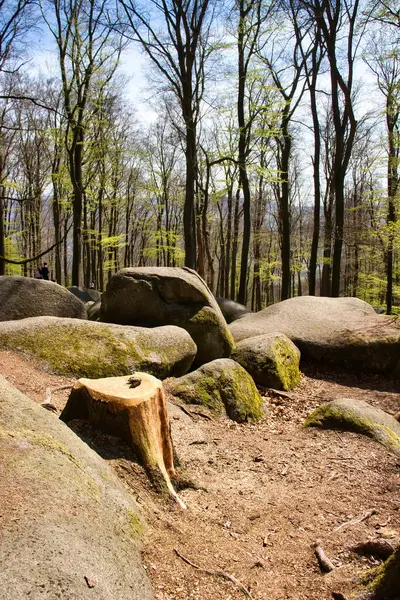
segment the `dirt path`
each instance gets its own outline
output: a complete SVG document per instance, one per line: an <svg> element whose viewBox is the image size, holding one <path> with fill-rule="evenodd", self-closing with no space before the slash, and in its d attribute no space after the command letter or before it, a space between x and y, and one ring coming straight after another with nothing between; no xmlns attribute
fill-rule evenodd
<svg viewBox="0 0 400 600"><path fill-rule="evenodd" d="M359 557L348 549L354 544L369 538L400 536L400 459L373 441L351 433L302 429L301 424L312 409L325 400L341 397L361 398L394 414L400 409L399 383L372 376L357 376L309 369L296 392L283 397L272 394L266 395L266 418L258 425L239 425L227 420L206 420L198 416L191 418L176 407L169 405L173 438L184 471L200 487L179 492L190 510L183 512L165 502L152 491L141 468L130 460L132 456L130 450L116 439L92 431L86 423L74 422L74 429L110 463L139 500L148 524L143 547L143 560L153 584L157 600L235 600L247 597L234 583L198 571L183 562L174 552L174 548L202 568L227 571L248 588L254 600L323 600L332 598L332 591L339 591L346 595L355 585L355 578L377 563L372 559ZM46 374L32 362L3 350L0 354L0 373L34 400L42 403L47 389L72 383L72 379ZM318 539L336 568L327 575L321 575L311 544ZM54 393L52 400L59 409L65 404L68 391ZM372 509L377 512L369 518L357 524L345 524Z"/></svg>

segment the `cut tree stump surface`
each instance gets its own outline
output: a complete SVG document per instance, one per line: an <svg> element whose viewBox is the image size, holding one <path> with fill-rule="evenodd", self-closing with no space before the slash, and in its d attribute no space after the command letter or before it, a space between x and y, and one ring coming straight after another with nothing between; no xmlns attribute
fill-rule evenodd
<svg viewBox="0 0 400 600"><path fill-rule="evenodd" d="M66 422L76 419L86 419L96 428L121 438L130 444L153 481L161 489L166 486L169 492L182 508L187 508L174 491L170 478L176 477L172 444L170 436L168 416L162 382L153 376L146 373L137 372L133 375L96 379L79 379L74 386L60 418Z"/></svg>

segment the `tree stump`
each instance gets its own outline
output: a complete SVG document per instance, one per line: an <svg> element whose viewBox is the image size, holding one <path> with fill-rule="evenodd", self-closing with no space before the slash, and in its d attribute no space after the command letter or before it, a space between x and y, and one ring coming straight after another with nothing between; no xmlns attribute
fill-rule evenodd
<svg viewBox="0 0 400 600"><path fill-rule="evenodd" d="M165 397L161 381L149 374L138 372L131 376L115 377L99 379L79 379L72 389L66 405L60 417L65 422L75 419L87 419L93 427L123 439L132 446L136 454L154 482L160 487L165 487L182 508L187 508L175 491L170 479L176 477Z"/></svg>

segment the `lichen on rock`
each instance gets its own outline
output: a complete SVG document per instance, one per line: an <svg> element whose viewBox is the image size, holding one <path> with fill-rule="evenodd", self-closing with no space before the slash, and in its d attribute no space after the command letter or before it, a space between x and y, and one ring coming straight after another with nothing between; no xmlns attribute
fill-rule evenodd
<svg viewBox="0 0 400 600"><path fill-rule="evenodd" d="M261 407L262 399L251 376L236 362L230 359L217 359L202 366L198 369L180 378L168 380L165 384L167 392L187 404L202 405L217 415L227 414L229 418L238 422L255 421L259 420L263 415Z"/></svg>

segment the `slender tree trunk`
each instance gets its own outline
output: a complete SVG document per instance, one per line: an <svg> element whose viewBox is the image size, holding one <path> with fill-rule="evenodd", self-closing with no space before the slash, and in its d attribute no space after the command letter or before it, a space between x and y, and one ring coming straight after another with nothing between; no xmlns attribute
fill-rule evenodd
<svg viewBox="0 0 400 600"><path fill-rule="evenodd" d="M183 112L186 128L186 174L185 197L183 221L184 229L185 261L185 266L196 270L197 263L196 254L196 230L195 207L195 183L197 176L196 136L196 124L195 126L192 104L192 80L186 82L184 93L185 96L184 101Z"/></svg>
<svg viewBox="0 0 400 600"><path fill-rule="evenodd" d="M227 218L227 234L226 238L225 267L225 285L222 294L225 297L229 297L229 291L231 260L232 229L232 217L233 195L233 187L229 185L227 192L227 205L228 209Z"/></svg>
<svg viewBox="0 0 400 600"><path fill-rule="evenodd" d="M291 148L291 137L287 128L287 124L284 123L282 128L283 142L280 170L280 176L282 180L281 187L281 192L279 200L280 205L279 208L281 239L282 284L281 289L281 300L289 299L290 295L290 278L291 274L290 269L291 247L290 238L290 210L289 187L289 164Z"/></svg>
<svg viewBox="0 0 400 600"><path fill-rule="evenodd" d="M238 242L239 234L240 210L240 187L237 188L235 200L234 219L233 237L232 250L231 282L230 299L236 299L236 268L237 264Z"/></svg>
<svg viewBox="0 0 400 600"><path fill-rule="evenodd" d="M238 160L240 185L243 192L243 233L238 301L243 304L246 304L247 298L247 279L251 229L250 200L250 190L246 164L247 136L247 131L245 115L245 98L246 70L244 32L246 19L246 13L243 0L240 0L239 5L238 54L238 94L237 107L239 134L238 147Z"/></svg>

